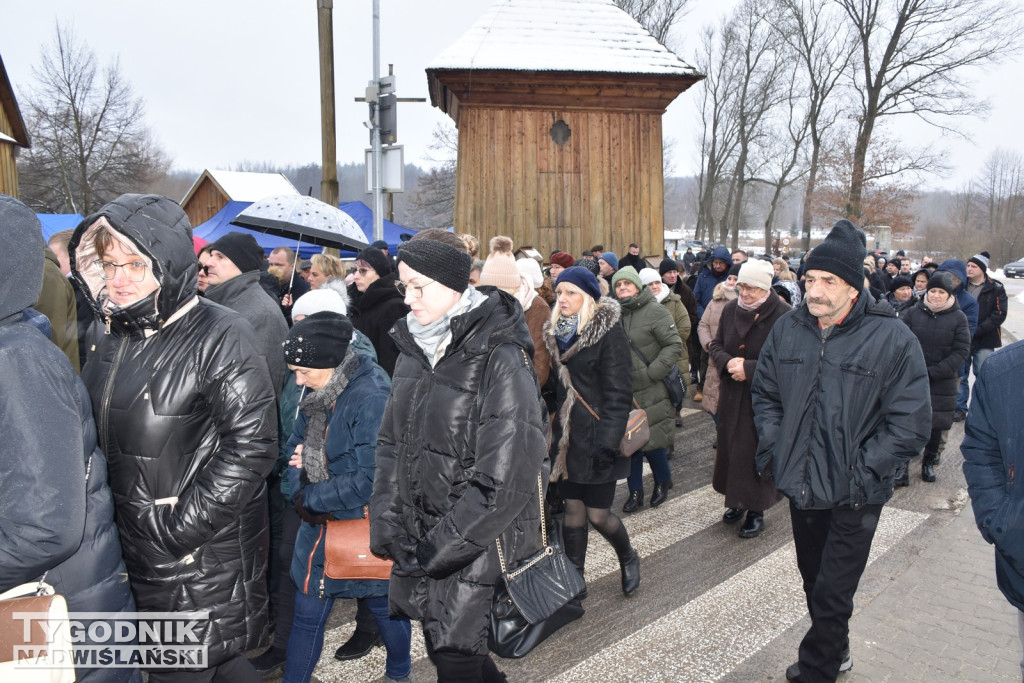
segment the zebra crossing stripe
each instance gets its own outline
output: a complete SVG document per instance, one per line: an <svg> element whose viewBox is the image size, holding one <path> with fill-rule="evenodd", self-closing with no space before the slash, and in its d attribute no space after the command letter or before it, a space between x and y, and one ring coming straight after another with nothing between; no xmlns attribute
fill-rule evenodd
<svg viewBox="0 0 1024 683"><path fill-rule="evenodd" d="M602 680L630 681L654 679L678 681L716 681L732 671L750 655L760 650L806 615L806 603L796 562L794 543L790 543L684 605L549 680L562 683ZM884 508L869 557L869 565L889 550L924 521L929 515L889 507Z"/></svg>

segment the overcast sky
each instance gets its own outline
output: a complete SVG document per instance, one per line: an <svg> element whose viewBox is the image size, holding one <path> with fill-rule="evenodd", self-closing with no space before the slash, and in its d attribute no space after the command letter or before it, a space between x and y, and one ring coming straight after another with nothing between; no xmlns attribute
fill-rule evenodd
<svg viewBox="0 0 1024 683"><path fill-rule="evenodd" d="M0 52L15 90L22 103L44 46L53 42L55 21L72 27L104 63L119 56L122 73L146 103L148 124L179 169L234 168L243 161L301 165L321 161L316 0L181 0L155 3L136 0L34 0L8 3L0 13ZM381 72L394 63L399 97L428 97L424 68L478 19L488 5L486 0L381 0ZM937 131L908 120L897 133L915 144L940 146L949 150L953 176L927 179L927 186L957 188L979 171L987 155L998 146L1021 151L1020 118L1024 100L1018 89L1023 58L983 73L967 73L994 106L988 121L963 121L962 128L974 138L972 143L941 137ZM353 102L372 78L372 0L337 0L334 11L338 162L360 162L369 143L366 104ZM693 139L698 123L695 105L698 85L671 104L663 122L667 136L675 139L675 175L695 174L700 167ZM399 105L398 142L405 145L405 161L427 166L432 129L449 119L431 106L428 102ZM717 19L734 0L693 0L693 9L675 35L677 53L692 65L700 27Z"/></svg>

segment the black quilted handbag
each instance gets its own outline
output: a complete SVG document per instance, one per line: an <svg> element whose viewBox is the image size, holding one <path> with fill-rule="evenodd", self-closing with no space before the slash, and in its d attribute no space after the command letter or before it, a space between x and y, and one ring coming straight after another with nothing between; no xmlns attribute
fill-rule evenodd
<svg viewBox="0 0 1024 683"><path fill-rule="evenodd" d="M502 658L521 658L563 626L581 617L585 611L577 597L586 589L583 578L558 544L549 544L543 509L543 488L541 478L537 477L541 512L542 549L510 570L506 566L500 541L495 540L502 572L501 580L496 587L490 614L489 649Z"/></svg>

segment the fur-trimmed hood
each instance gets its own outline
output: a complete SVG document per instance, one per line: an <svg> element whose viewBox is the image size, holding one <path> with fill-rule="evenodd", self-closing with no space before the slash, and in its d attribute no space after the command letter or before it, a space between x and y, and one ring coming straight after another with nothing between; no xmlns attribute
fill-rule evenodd
<svg viewBox="0 0 1024 683"><path fill-rule="evenodd" d="M559 359L566 360L581 350L595 345L621 319L621 309L618 301L609 297L601 297L597 304L593 318L578 333L576 342L563 354L559 354L550 319L545 322L543 328L543 341L551 356L553 366L557 367Z"/></svg>

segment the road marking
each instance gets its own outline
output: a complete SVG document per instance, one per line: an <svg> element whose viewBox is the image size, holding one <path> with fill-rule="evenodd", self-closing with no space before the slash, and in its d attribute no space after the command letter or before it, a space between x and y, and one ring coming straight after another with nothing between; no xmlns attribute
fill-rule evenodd
<svg viewBox="0 0 1024 683"><path fill-rule="evenodd" d="M689 602L549 680L566 682L604 680L626 681L639 680L707 681L719 680L806 615L806 604L796 563L794 546L791 542ZM869 558L869 564L886 552L923 522L929 515L889 507L884 508Z"/></svg>
<svg viewBox="0 0 1024 683"><path fill-rule="evenodd" d="M709 485L685 494L672 497L658 508L643 508L641 512L623 517L633 545L641 557L646 557L689 537L720 521L723 510L723 498ZM341 662L334 659L333 654L348 638L355 627L352 621L327 631L321 656L314 675L325 683L372 680L383 676L385 661L384 648L374 648L371 654L357 660ZM592 583L608 574L619 571L618 559L607 542L596 531L590 530L585 575L587 582ZM411 654L413 661L426 657L421 628L414 622L413 627Z"/></svg>

